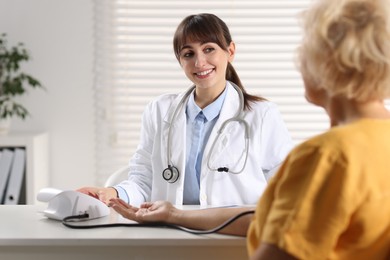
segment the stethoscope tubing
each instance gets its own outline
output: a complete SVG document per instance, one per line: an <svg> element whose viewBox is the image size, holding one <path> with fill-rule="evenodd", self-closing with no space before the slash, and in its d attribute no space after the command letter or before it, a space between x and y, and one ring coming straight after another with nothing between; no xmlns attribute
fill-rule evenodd
<svg viewBox="0 0 390 260"><path fill-rule="evenodd" d="M231 171L226 167L212 168L210 165L210 156L208 156L207 167L212 171L223 171L228 172L233 174L237 174L241 173L244 169L246 165L248 157L249 145L249 126L247 122L243 119L242 114L244 110L244 98L242 90L234 83L229 81L235 89L239 95L240 104L235 116L223 122L220 128L217 132L217 136L214 140L210 149L210 154L212 154L217 141L228 123L236 121L240 123L244 124L245 131L244 135L245 141L245 158L243 166L239 171ZM192 85L185 93L176 107L169 123L168 135L167 140L167 162L168 168L163 171L163 176L165 180L164 172L168 169L172 169L173 168L178 171L176 167L174 167L171 161L171 134L172 130L173 122L177 117L179 110L184 107L184 104L188 99L191 94L195 88L195 85Z"/></svg>
<svg viewBox="0 0 390 260"><path fill-rule="evenodd" d="M169 123L168 135L167 142L167 161L168 167L172 166L171 159L170 161L171 147L171 134L173 122L176 117L179 110L184 104L187 100L190 95L195 88L195 84L188 89L182 98L179 103L176 107L173 114L171 119Z"/></svg>

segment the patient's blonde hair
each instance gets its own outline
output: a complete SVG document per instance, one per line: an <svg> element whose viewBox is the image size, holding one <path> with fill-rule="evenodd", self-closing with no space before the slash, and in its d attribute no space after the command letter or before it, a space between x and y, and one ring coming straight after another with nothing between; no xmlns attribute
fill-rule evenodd
<svg viewBox="0 0 390 260"><path fill-rule="evenodd" d="M374 99L384 99L390 96L390 47L389 12L390 0L319 0L317 4L303 14L304 39L299 52L300 61L305 63L304 76L312 80L319 87L328 90L331 95L343 96L362 102Z"/></svg>

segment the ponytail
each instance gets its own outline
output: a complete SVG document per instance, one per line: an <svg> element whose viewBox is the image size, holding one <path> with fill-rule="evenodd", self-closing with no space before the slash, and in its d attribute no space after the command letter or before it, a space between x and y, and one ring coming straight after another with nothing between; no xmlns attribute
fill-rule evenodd
<svg viewBox="0 0 390 260"><path fill-rule="evenodd" d="M243 94L244 98L244 110L250 110L251 108L250 102L254 102L265 101L266 99L262 97L248 94L245 89L236 71L231 63L229 61L226 71L226 78L227 80L232 82L238 86L241 90Z"/></svg>

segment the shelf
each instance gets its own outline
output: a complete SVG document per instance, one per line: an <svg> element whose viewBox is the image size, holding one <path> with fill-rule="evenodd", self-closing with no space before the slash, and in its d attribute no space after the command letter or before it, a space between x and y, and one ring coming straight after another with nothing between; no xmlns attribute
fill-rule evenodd
<svg viewBox="0 0 390 260"><path fill-rule="evenodd" d="M48 133L42 132L39 133L35 132L18 132L14 133L10 133L7 135L0 136L0 149L7 148L24 148L26 151L26 161L25 182L26 204L37 204L36 195L41 188L48 187L49 181L49 154L48 150L49 140Z"/></svg>

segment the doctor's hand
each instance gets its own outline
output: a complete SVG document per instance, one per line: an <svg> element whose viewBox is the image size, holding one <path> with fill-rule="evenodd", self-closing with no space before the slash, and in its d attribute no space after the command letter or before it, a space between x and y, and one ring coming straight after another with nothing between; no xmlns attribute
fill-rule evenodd
<svg viewBox="0 0 390 260"><path fill-rule="evenodd" d="M98 187L85 187L75 190L77 191L86 194L100 200L101 201L108 205L111 198L117 198L117 192L115 188L110 187L106 188Z"/></svg>
<svg viewBox="0 0 390 260"><path fill-rule="evenodd" d="M128 204L120 199L111 199L109 203L111 207L125 218L136 221L140 223L147 222L160 222L171 223L171 219L174 215L180 211L173 206L170 202L164 201L149 202L141 204L140 208L135 207Z"/></svg>

